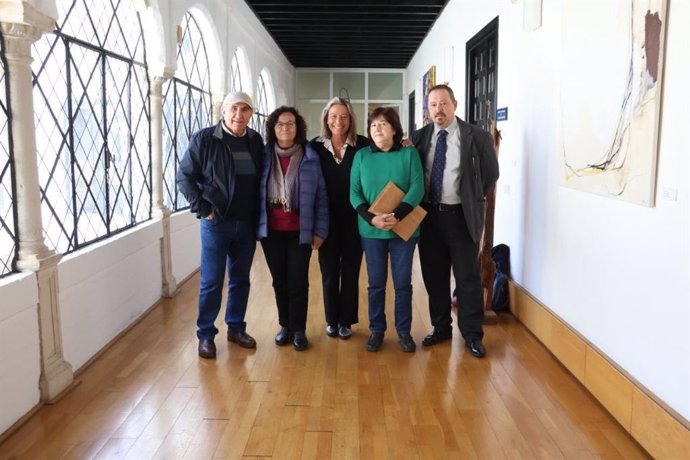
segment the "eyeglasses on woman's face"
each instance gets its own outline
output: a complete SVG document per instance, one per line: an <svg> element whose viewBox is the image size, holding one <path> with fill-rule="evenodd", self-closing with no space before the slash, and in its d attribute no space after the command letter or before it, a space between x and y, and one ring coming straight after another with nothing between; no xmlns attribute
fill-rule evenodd
<svg viewBox="0 0 690 460"><path fill-rule="evenodd" d="M290 122L278 122L275 124L275 128L279 130L290 130L296 127L296 123L292 121L288 121Z"/></svg>

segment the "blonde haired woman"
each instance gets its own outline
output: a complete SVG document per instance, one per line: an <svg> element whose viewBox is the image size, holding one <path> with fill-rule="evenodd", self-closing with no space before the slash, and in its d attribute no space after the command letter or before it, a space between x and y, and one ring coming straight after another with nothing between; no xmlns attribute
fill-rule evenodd
<svg viewBox="0 0 690 460"><path fill-rule="evenodd" d="M350 175L355 154L360 149L369 145L368 138L357 135L356 118L351 105L346 99L334 98L325 105L322 114L322 134L310 142L319 156L329 198L329 236L319 250L319 260L322 277L327 336L348 339L351 335L351 325L358 323L359 295L359 275L362 257L361 243L357 225L357 215L349 202Z"/></svg>

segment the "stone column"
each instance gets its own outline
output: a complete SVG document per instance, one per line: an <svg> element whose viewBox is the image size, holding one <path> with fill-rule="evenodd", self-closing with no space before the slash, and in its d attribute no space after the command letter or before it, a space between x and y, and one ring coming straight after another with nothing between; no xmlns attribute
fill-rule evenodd
<svg viewBox="0 0 690 460"><path fill-rule="evenodd" d="M219 92L215 92L211 94L212 102L212 117L213 125L217 124L220 120L222 116L221 112L222 106L222 102L226 94Z"/></svg>
<svg viewBox="0 0 690 460"><path fill-rule="evenodd" d="M164 205L164 189L163 138L163 104L162 85L175 74L169 67L156 70L152 70L150 76L151 85L150 90L151 112L152 178L152 218L162 220L163 228L163 235L160 241L162 281L162 296L169 298L173 296L176 290L176 281L172 272L172 264L170 222L171 211Z"/></svg>
<svg viewBox="0 0 690 460"><path fill-rule="evenodd" d="M39 386L42 400L51 401L74 382L72 368L63 358L58 287L58 274L57 265L62 256L46 246L43 238L40 195L36 150L31 62L31 46L43 33L54 29L54 23L52 19L42 14L26 3L15 3L0 6L0 27L4 36L11 115L11 126L16 177L16 206L18 219L17 226L19 241L17 267L22 270L36 272L39 295L38 314L41 348L41 371Z"/></svg>

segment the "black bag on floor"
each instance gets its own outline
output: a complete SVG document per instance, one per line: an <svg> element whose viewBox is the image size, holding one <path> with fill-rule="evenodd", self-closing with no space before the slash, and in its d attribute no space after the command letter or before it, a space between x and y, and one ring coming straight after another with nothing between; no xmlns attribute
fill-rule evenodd
<svg viewBox="0 0 690 460"><path fill-rule="evenodd" d="M499 244L492 249L492 259L496 266L496 274L493 286L492 309L495 311L508 311L510 306L509 295L508 281L510 277L510 250L508 246L504 244Z"/></svg>

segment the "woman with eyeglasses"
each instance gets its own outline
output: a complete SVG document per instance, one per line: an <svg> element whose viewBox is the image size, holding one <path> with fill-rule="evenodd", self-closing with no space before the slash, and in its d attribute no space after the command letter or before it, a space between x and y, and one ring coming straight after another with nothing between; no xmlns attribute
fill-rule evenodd
<svg viewBox="0 0 690 460"><path fill-rule="evenodd" d="M394 303L395 323L399 346L403 352L415 352L416 345L410 333L412 318L412 292L411 275L413 255L419 232L418 227L406 242L393 231L393 227L410 213L421 201L424 195L424 178L420 157L414 146L401 146L403 131L397 111L388 107L379 107L369 115L368 130L371 145L358 152L352 165L350 200L359 215L358 225L366 260L369 285L368 292L370 335L365 345L366 350L374 352L381 348L387 326L385 310L385 296L389 257L391 268L395 297ZM402 201L392 213L372 213L368 210L390 180L405 193Z"/></svg>
<svg viewBox="0 0 690 460"><path fill-rule="evenodd" d="M321 136L314 138L310 143L320 158L329 199L329 235L319 250L319 262L321 271L326 325L326 334L330 337L350 338L352 334L351 327L358 322L359 298L359 277L362 259L362 251L360 238L357 226L357 215L350 203L350 175L355 154L360 149L369 145L368 139L357 134L355 113L349 101L337 97L330 100L323 109L321 123Z"/></svg>
<svg viewBox="0 0 690 460"><path fill-rule="evenodd" d="M300 351L305 350L309 344L306 333L308 298L308 271L312 249L318 250L328 235L329 226L328 198L319 158L306 139L306 124L302 116L292 107L281 106L268 116L266 122L266 143L261 181L261 209L258 234L272 279L278 312L280 329L274 340L277 345L286 345L292 343L295 350Z"/></svg>

